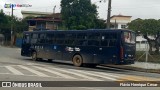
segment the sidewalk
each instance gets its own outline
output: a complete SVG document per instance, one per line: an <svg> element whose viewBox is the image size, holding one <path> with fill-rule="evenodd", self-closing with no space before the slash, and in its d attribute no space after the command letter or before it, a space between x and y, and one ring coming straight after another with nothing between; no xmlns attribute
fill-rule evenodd
<svg viewBox="0 0 160 90"><path fill-rule="evenodd" d="M148 61L148 63L144 62L135 62L135 64L130 65L133 67L134 67L146 69L160 69L160 64L153 63L149 63Z"/></svg>
<svg viewBox="0 0 160 90"><path fill-rule="evenodd" d="M144 72L157 73L159 73L160 75L160 64L151 63L141 62L135 62L135 64L129 65L106 65L109 67L117 68L121 69L130 70Z"/></svg>

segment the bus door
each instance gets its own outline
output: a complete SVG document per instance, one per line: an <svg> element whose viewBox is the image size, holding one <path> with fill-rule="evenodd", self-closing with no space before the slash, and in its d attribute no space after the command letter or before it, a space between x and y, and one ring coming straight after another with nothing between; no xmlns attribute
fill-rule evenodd
<svg viewBox="0 0 160 90"><path fill-rule="evenodd" d="M55 36L55 43L56 43L54 47L56 52L56 59L61 60L62 60L63 54L65 48L64 43L65 45L65 33L61 33L63 32L59 33L56 33Z"/></svg>
<svg viewBox="0 0 160 90"><path fill-rule="evenodd" d="M23 56L31 56L30 49L31 45L30 42L30 34L24 33L23 40L22 41L21 54Z"/></svg>
<svg viewBox="0 0 160 90"><path fill-rule="evenodd" d="M99 51L101 54L102 60L103 58L103 63L108 64L113 64L117 62L118 54L118 42L117 33L113 32L105 32L107 33L103 33L101 39L101 45L99 49Z"/></svg>
<svg viewBox="0 0 160 90"><path fill-rule="evenodd" d="M44 58L48 58L48 49L49 51L48 46L46 43L46 34L44 33L40 33L39 36L38 42L39 54L38 52L39 57Z"/></svg>

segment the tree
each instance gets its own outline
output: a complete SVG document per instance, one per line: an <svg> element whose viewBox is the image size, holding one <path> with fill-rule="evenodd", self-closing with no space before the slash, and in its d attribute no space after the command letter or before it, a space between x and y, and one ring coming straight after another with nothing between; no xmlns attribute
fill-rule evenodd
<svg viewBox="0 0 160 90"><path fill-rule="evenodd" d="M159 53L159 49L160 45L159 45L158 41L160 38L160 33L159 35L160 31L160 20L150 19L143 19L145 20L141 19L137 19L133 20L131 23L127 24L129 25L129 29L131 29L137 32L140 31L142 35L143 35L146 40L147 38L147 40L149 44L149 48L150 46L149 51L151 54L152 52L152 47L155 47L156 48L155 53L159 54L157 53ZM155 37L155 39L152 39L148 37L150 35Z"/></svg>
<svg viewBox="0 0 160 90"><path fill-rule="evenodd" d="M5 36L5 40L8 41L11 39L11 25L12 21L11 23L12 17L4 14L3 10L0 10L0 33L1 33ZM13 32L14 30L13 36L15 37L19 34L20 34L24 31L28 30L28 26L27 21L26 19L20 19L14 16L13 19Z"/></svg>
<svg viewBox="0 0 160 90"><path fill-rule="evenodd" d="M95 20L96 26L95 24L95 29L105 29L106 27L106 22L105 24L106 21L101 19L97 19Z"/></svg>
<svg viewBox="0 0 160 90"><path fill-rule="evenodd" d="M83 29L94 28L96 26L96 22L95 21L97 18L97 11L96 7L97 8L95 4L91 4L91 0L61 0L61 10L62 18L64 21L65 26L69 29Z"/></svg>
<svg viewBox="0 0 160 90"><path fill-rule="evenodd" d="M10 23L11 19L9 16L8 16L4 14L3 10L0 10L0 33L2 33L5 37L6 40L9 40L10 38L10 31L11 21Z"/></svg>

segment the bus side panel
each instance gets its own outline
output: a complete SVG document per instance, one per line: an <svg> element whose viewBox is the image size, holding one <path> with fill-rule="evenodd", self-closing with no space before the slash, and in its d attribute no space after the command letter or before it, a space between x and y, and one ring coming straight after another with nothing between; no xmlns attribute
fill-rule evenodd
<svg viewBox="0 0 160 90"><path fill-rule="evenodd" d="M56 49L54 49L54 45L50 44L51 45L48 45L47 49L48 59L56 59Z"/></svg>
<svg viewBox="0 0 160 90"><path fill-rule="evenodd" d="M107 47L103 48L102 52L101 50L102 54L99 55L102 57L104 65L105 64L116 64L118 61L119 56L118 53L118 47Z"/></svg>
<svg viewBox="0 0 160 90"><path fill-rule="evenodd" d="M30 49L31 45L29 44L22 44L21 55L24 56L30 57L31 56L31 52Z"/></svg>
<svg viewBox="0 0 160 90"><path fill-rule="evenodd" d="M74 55L79 54L78 52L72 52L64 51L63 54L63 58L61 59L68 61L72 61Z"/></svg>

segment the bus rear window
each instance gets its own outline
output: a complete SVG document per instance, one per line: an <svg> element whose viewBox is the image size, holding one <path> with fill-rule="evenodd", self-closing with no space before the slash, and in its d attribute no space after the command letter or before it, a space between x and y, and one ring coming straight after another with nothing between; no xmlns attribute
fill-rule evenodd
<svg viewBox="0 0 160 90"><path fill-rule="evenodd" d="M125 43L130 43L134 44L135 42L135 33L129 32L124 32L124 39Z"/></svg>

